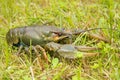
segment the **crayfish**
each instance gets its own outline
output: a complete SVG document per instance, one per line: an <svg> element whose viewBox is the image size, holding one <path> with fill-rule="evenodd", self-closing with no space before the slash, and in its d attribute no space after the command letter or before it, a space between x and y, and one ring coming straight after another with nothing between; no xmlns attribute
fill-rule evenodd
<svg viewBox="0 0 120 80"><path fill-rule="evenodd" d="M84 56L93 56L98 54L96 53L90 53L85 51L97 50L99 48L94 47L84 46L76 46L72 44L73 40L72 42L72 37L73 35L77 35L82 33L88 31L88 32L92 30L101 29L99 28L84 30L65 30L65 29L52 26L27 26L25 27L21 27L10 29L6 35L6 39L8 44L14 46L19 47L18 53L20 53L22 49L27 47L27 48L31 46L29 45L32 45L32 49L34 50L37 55L39 55L39 54L38 50L42 51L42 52L44 55L46 61L48 61L48 59L46 55L46 51L51 51L55 52L61 56L65 58L73 59L77 58L76 54L82 54ZM104 41L108 41L107 40L101 37L96 37L98 36L93 35L94 37ZM68 41L66 42L65 42L66 38ZM79 53L80 51L84 53ZM64 43L62 43L63 41ZM68 43L69 42L69 45Z"/></svg>

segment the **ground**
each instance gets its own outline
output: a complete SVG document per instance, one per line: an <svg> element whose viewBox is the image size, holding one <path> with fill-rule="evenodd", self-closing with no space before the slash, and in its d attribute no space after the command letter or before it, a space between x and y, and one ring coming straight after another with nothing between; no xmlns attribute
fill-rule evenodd
<svg viewBox="0 0 120 80"><path fill-rule="evenodd" d="M0 0L0 65L1 63L0 70L0 80L54 80L119 80L120 78L120 64L119 49L118 49L120 42L119 37L120 39L120 8L120 4L119 0ZM52 25L63 28L79 28L83 29L88 28L93 28L97 27L106 28L110 28L107 30L103 30L100 34L106 36L106 38L111 40L113 42L109 43L101 42L93 45L99 46L98 47L102 48L99 52L99 56L97 56L89 58L83 58L73 61L75 60L60 60L60 59L56 57L54 58L50 57L50 59L51 63L49 64L43 63L44 67L44 70L41 70L39 63L38 64L36 60L32 60L31 56L29 56L25 54L22 55L24 56L18 56L14 53L18 50L13 50L6 42L5 36L8 30L15 27L34 25L44 25L42 24L48 25ZM95 41L93 40L86 40L87 38L79 36L75 39L74 44L79 45L88 45L93 46L92 41ZM113 31L112 28L113 28L117 29Z"/></svg>

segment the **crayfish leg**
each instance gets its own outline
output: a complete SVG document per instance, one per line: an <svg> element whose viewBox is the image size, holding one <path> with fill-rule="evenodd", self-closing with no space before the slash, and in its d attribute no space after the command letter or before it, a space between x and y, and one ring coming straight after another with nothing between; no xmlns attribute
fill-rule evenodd
<svg viewBox="0 0 120 80"><path fill-rule="evenodd" d="M47 63L48 65L49 61L49 60L46 53L45 49L40 46L41 45L36 45L35 48L40 50L40 52L41 50Z"/></svg>
<svg viewBox="0 0 120 80"><path fill-rule="evenodd" d="M35 52L38 59L39 65L42 71L44 69L42 61L40 55L35 46L32 46L32 48Z"/></svg>
<svg viewBox="0 0 120 80"><path fill-rule="evenodd" d="M110 40L105 38L105 37L102 36L97 34L89 33L89 35L88 33L89 37L103 41L108 43L112 43L111 42Z"/></svg>
<svg viewBox="0 0 120 80"><path fill-rule="evenodd" d="M16 54L17 55L19 56L23 48L22 44L18 49L18 50Z"/></svg>

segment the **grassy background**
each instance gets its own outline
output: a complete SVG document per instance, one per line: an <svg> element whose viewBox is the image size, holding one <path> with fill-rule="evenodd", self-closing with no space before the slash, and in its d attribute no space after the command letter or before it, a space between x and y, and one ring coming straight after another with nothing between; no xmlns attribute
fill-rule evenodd
<svg viewBox="0 0 120 80"><path fill-rule="evenodd" d="M114 45L118 45L118 47L120 43L119 30L120 32L120 1L118 0L0 0L0 80L29 80L33 79L38 80L47 80L45 79L52 80L61 80L65 79L65 80L69 79L76 80L119 80L120 78L120 58L118 54L119 50L114 49L110 46ZM103 33L112 40L114 39L114 43L110 45L110 44L102 42L95 44L103 49L99 52L102 53L97 57L82 59L75 62L75 63L79 65L74 65L74 60L72 65L65 62L61 62L56 58L51 59L52 64L48 65L44 63L45 67L45 68L42 72L38 63L34 63L31 61L31 57L29 57L25 55L23 57L19 57L14 54L15 52L12 48L7 45L4 37L9 29L12 28L20 26L32 25L37 24L41 25L47 23L50 25L54 25L58 27L71 28L82 28L80 29L98 27L111 28L110 30L105 30L104 29ZM82 38L82 39L78 37L76 43L77 44L83 45L87 43L88 44L93 45L89 43L93 42L91 41L86 42L85 38ZM115 31L117 32L111 30L113 28L117 28L119 31Z"/></svg>

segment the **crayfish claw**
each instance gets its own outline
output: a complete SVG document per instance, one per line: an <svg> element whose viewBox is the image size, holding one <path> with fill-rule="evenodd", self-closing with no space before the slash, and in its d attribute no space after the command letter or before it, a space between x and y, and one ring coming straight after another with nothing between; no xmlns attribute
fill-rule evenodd
<svg viewBox="0 0 120 80"><path fill-rule="evenodd" d="M87 52L88 51L99 50L100 48L95 47L83 46L75 46L75 47L78 51L82 51Z"/></svg>
<svg viewBox="0 0 120 80"><path fill-rule="evenodd" d="M100 53L96 53L88 52L83 52L83 56L85 57L89 57L98 56L99 54Z"/></svg>

